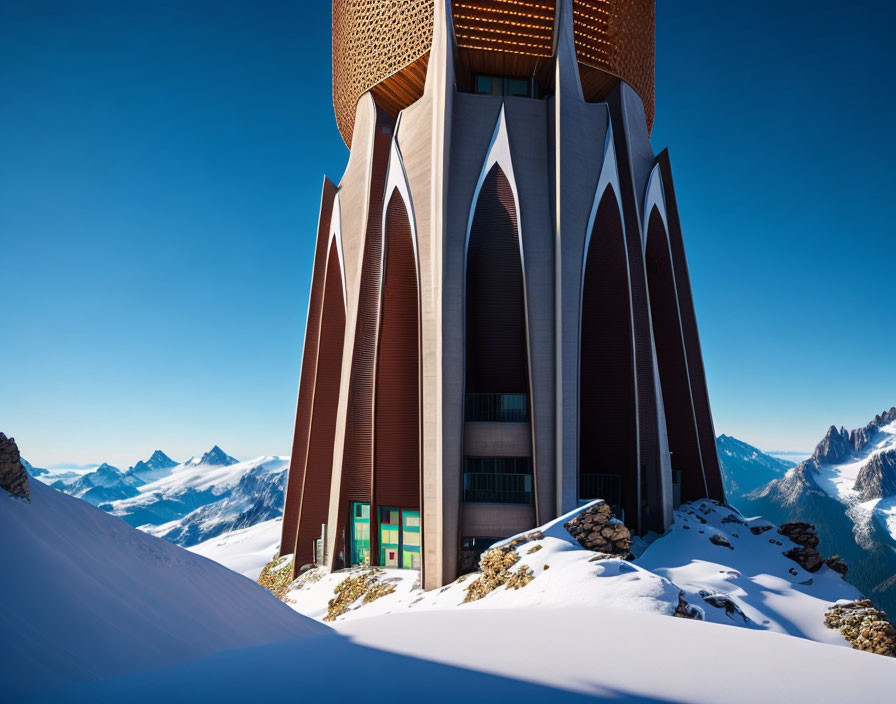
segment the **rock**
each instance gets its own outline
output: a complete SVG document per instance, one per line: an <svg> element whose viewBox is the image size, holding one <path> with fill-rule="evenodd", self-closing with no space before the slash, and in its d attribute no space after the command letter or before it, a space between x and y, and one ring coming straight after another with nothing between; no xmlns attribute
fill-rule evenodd
<svg viewBox="0 0 896 704"><path fill-rule="evenodd" d="M713 534L709 539L713 544L724 547L734 550L734 548L731 544L729 540L723 536L718 534Z"/></svg>
<svg viewBox="0 0 896 704"><path fill-rule="evenodd" d="M760 535L765 532L772 529L773 525L763 525L761 526L754 526L750 527L750 532L754 535Z"/></svg>
<svg viewBox="0 0 896 704"><path fill-rule="evenodd" d="M797 547L782 553L787 557L798 563L802 568L811 573L815 572L821 567L824 562L819 552L813 548L809 547Z"/></svg>
<svg viewBox="0 0 896 704"><path fill-rule="evenodd" d="M587 508L572 518L564 526L569 533L584 548L591 551L610 554L616 556L623 555L628 556L631 545L631 534L628 528L614 517L609 505L604 502L599 502Z"/></svg>
<svg viewBox="0 0 896 704"><path fill-rule="evenodd" d="M860 470L853 488L858 492L861 501L890 497L896 495L896 449L875 454Z"/></svg>
<svg viewBox="0 0 896 704"><path fill-rule="evenodd" d="M675 617L692 619L697 620L703 620L703 615L700 610L692 606L685 600L683 591L679 591L678 599L678 603L674 610L672 615Z"/></svg>
<svg viewBox="0 0 896 704"><path fill-rule="evenodd" d="M788 538L798 545L811 548L817 547L819 540L816 534L816 530L814 526L810 524L802 522L791 522L782 524L779 528L778 533Z"/></svg>
<svg viewBox="0 0 896 704"><path fill-rule="evenodd" d="M825 616L825 625L840 632L853 648L896 658L896 631L884 612L877 610L868 598L855 601L839 603L830 607Z"/></svg>
<svg viewBox="0 0 896 704"><path fill-rule="evenodd" d="M356 576L347 578L338 584L334 589L335 597L328 602L328 611L323 620L331 622L348 611L351 606L360 599L364 605L395 591L395 585L379 579L385 571L375 568L365 568Z"/></svg>
<svg viewBox="0 0 896 704"><path fill-rule="evenodd" d="M19 450L13 438L8 438L0 431L0 486L14 496L25 500L30 503L30 490L27 472L21 461Z"/></svg>
<svg viewBox="0 0 896 704"><path fill-rule="evenodd" d="M750 623L750 620L742 611L727 595L719 593L710 593L700 590L699 594L707 603L716 608L724 609L725 613L730 619L734 620L734 616L740 617L744 623Z"/></svg>
<svg viewBox="0 0 896 704"><path fill-rule="evenodd" d="M732 523L740 525L746 525L746 521L745 521L734 514L730 513L720 521L724 524Z"/></svg>
<svg viewBox="0 0 896 704"><path fill-rule="evenodd" d="M825 559L824 562L828 567L837 572L842 576L845 577L848 572L848 565L841 559L839 555L834 555Z"/></svg>
<svg viewBox="0 0 896 704"><path fill-rule="evenodd" d="M292 579L293 556L289 555L282 558L276 557L263 568L257 580L258 584L272 592L279 599L283 598Z"/></svg>

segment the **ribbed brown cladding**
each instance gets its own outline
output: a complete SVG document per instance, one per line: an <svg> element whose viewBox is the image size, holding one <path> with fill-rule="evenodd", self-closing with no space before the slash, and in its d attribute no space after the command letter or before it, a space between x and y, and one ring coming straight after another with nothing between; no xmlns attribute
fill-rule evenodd
<svg viewBox="0 0 896 704"><path fill-rule="evenodd" d="M704 470L709 497L721 501L725 501L725 496L719 464L705 374L686 258L684 248L681 228L668 153L665 149L657 158L663 180L663 188L666 201L669 239L675 276L693 400ZM690 500L702 497L685 494L682 486L682 500Z"/></svg>
<svg viewBox="0 0 896 704"><path fill-rule="evenodd" d="M614 192L611 186L603 194L599 203L586 256L581 306L580 356L579 476L590 474L615 474L622 476L622 505L627 523L633 527L637 511L637 431L632 333L626 249L621 217ZM581 498L606 498L586 496L580 487Z"/></svg>
<svg viewBox="0 0 896 704"><path fill-rule="evenodd" d="M324 281L326 273L327 240L336 188L331 181L325 179L322 193L305 337L293 443L284 507L280 551L282 555L292 554L296 543L299 508L311 422L311 414L319 338L319 330Z"/></svg>
<svg viewBox="0 0 896 704"><path fill-rule="evenodd" d="M376 383L375 464L374 484L376 504L381 506L418 507L420 488L420 390L419 295L414 246L408 213L398 192L394 190L386 210L385 227L385 260Z"/></svg>
<svg viewBox="0 0 896 704"><path fill-rule="evenodd" d="M352 351L341 484L334 557L345 553L349 504L353 501L368 503L372 501L374 398L374 386L382 269L382 215L386 173L393 129L393 120L381 110L377 111L370 171L369 201L363 249L355 333Z"/></svg>
<svg viewBox="0 0 896 704"><path fill-rule="evenodd" d="M654 117L655 47L655 0L573 0L574 28L575 42L581 81L586 100L603 100L615 85L615 81L607 81L607 75L624 80L638 93L644 104L648 128L652 128Z"/></svg>
<svg viewBox="0 0 896 704"><path fill-rule="evenodd" d="M337 125L346 144L351 145L357 101L364 93L392 78L374 94L379 105L393 116L422 95L427 58L432 42L434 0L333 0L332 8L333 96Z"/></svg>
<svg viewBox="0 0 896 704"><path fill-rule="evenodd" d="M528 360L525 319L523 279L516 209L510 184L499 166L495 164L484 180L475 207L468 247L466 265L466 393L528 393Z"/></svg>
<svg viewBox="0 0 896 704"><path fill-rule="evenodd" d="M697 497L706 494L693 410L678 310L677 295L665 227L658 210L654 207L649 216L645 260L655 347L661 383L672 469L682 471L682 495Z"/></svg>
<svg viewBox="0 0 896 704"><path fill-rule="evenodd" d="M332 473L334 440L340 381L345 323L345 313L342 278L336 243L332 241L328 258L322 310L311 429L301 497L294 565L298 567L311 562L313 554L312 540L321 536L321 525L327 521Z"/></svg>
<svg viewBox="0 0 896 704"><path fill-rule="evenodd" d="M610 106L618 168L630 277L638 406L638 424L641 507L637 528L640 533L646 530L664 530L661 508L662 484L659 439L659 424L647 290L645 277L638 200L642 196L633 181L632 158L629 152L625 126L627 119L618 100L611 100Z"/></svg>

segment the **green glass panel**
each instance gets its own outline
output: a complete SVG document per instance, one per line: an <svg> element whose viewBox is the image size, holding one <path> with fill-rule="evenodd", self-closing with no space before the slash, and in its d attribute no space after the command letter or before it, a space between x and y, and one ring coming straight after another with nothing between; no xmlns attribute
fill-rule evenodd
<svg viewBox="0 0 896 704"><path fill-rule="evenodd" d="M370 505L365 503L352 503L351 508L351 565L370 565Z"/></svg>
<svg viewBox="0 0 896 704"><path fill-rule="evenodd" d="M421 545L420 524L420 518L419 511L413 510L402 511L402 567L406 569L420 569L420 549Z"/></svg>

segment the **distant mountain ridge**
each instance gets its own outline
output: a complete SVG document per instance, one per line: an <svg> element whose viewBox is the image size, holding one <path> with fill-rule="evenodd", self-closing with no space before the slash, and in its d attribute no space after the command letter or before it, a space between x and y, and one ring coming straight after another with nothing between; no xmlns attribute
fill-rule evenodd
<svg viewBox="0 0 896 704"><path fill-rule="evenodd" d="M86 501L144 531L186 547L194 545L232 530L248 527L281 516L289 458L265 456L241 462L224 452L217 444L211 450L178 464L159 449L147 459L139 461L125 472L105 463L92 471L78 474L66 473L63 479L53 480L52 474L47 477L47 483L59 490Z"/></svg>

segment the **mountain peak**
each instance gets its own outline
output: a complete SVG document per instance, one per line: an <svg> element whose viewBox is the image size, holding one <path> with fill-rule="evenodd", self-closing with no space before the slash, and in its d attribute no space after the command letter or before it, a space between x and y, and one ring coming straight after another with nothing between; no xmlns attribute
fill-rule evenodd
<svg viewBox="0 0 896 704"><path fill-rule="evenodd" d="M201 459L198 462L193 459L193 464L202 464L218 466L225 466L235 464L239 461L225 453L216 444L212 449L202 455Z"/></svg>
<svg viewBox="0 0 896 704"><path fill-rule="evenodd" d="M98 473L105 473L122 474L119 469L109 464L104 462L94 471Z"/></svg>
<svg viewBox="0 0 896 704"><path fill-rule="evenodd" d="M177 463L160 450L156 449L153 453L150 458L146 461L146 465L153 469L161 469L176 466Z"/></svg>

